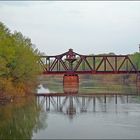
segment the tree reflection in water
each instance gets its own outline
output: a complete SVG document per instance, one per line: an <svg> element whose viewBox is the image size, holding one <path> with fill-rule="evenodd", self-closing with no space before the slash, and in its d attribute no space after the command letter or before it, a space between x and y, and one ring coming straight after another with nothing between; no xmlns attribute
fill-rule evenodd
<svg viewBox="0 0 140 140"><path fill-rule="evenodd" d="M46 122L47 116L45 112L44 114L40 107L36 105L36 101L35 98L31 97L29 98L19 99L15 102L7 105L5 106L1 106L0 109L0 122L1 120L0 127L0 139L31 139L33 135L33 133L37 133L40 129L45 129L47 126Z"/></svg>

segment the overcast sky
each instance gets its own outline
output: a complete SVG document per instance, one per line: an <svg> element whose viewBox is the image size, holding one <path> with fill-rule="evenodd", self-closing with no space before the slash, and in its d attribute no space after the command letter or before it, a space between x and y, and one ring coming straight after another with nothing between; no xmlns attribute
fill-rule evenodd
<svg viewBox="0 0 140 140"><path fill-rule="evenodd" d="M131 1L127 2L116 1L112 2L102 1L97 2L93 1L76 1L78 2L70 1L45 1L41 2L37 1L27 2L29 1L23 1L21 2L15 1L8 2L0 1L0 21L4 23L12 31L16 30L22 32L26 36L28 36L40 51L44 52L48 55L60 54L67 51L69 48L73 48L75 52L82 54L93 54L106 53L113 52L117 54L125 54L132 53L138 51L138 45L140 42L140 1L134 2Z"/></svg>

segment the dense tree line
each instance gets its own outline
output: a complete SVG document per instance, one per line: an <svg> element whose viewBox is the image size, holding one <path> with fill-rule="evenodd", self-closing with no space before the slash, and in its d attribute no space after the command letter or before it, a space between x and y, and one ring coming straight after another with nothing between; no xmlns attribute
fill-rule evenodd
<svg viewBox="0 0 140 140"><path fill-rule="evenodd" d="M25 93L28 93L32 91L35 85L36 78L39 73L39 67L37 61L39 57L39 51L36 49L35 48L30 39L22 35L22 33L16 31L13 33L2 23L0 21L0 95L4 94L9 95L25 95Z"/></svg>

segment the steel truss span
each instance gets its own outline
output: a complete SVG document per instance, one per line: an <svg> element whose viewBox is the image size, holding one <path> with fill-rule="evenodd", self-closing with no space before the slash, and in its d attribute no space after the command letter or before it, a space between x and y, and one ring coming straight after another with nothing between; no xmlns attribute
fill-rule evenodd
<svg viewBox="0 0 140 140"><path fill-rule="evenodd" d="M44 74L53 74L51 75L58 74L100 74L136 74L140 72L137 68L134 63L131 59L129 55L87 55L83 55L73 52L73 50L72 49L68 49L70 50L62 54L53 56L40 56L39 62Z"/></svg>

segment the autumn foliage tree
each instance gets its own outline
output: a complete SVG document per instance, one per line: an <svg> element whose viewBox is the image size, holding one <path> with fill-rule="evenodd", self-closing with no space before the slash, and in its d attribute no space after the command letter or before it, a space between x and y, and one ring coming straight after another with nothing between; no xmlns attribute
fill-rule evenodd
<svg viewBox="0 0 140 140"><path fill-rule="evenodd" d="M11 33L9 29L2 23L0 21L0 94L13 95L25 95L25 93L28 93L32 91L35 85L37 76L39 73L39 67L37 62L39 58L39 51L36 49L35 48L30 39L22 35L22 33L18 32Z"/></svg>

